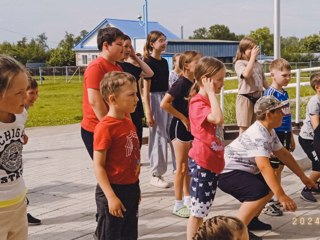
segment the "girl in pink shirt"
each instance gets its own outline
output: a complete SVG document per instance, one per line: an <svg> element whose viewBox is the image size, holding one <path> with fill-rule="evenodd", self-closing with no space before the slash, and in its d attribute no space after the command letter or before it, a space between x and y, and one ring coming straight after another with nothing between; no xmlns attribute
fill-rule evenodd
<svg viewBox="0 0 320 240"><path fill-rule="evenodd" d="M191 148L189 152L189 172L191 179L190 185L191 207L190 217L188 221L187 232L187 239L191 240L198 228L203 223L203 218L207 216L214 199L217 185L218 175L224 168L224 148L222 144L222 134L223 114L215 94L219 94L224 84L225 68L224 64L220 61L212 57L202 57L195 68L195 83L190 92L189 112L189 116L191 133L194 137Z"/></svg>

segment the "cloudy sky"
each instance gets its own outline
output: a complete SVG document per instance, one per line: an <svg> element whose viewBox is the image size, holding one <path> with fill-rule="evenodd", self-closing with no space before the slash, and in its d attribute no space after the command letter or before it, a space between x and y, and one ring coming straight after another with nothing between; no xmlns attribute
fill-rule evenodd
<svg viewBox="0 0 320 240"><path fill-rule="evenodd" d="M0 15L0 43L4 41L15 42L25 36L29 40L44 32L48 38L49 47L55 47L67 32L78 35L81 30L91 31L95 27L105 18L129 19L133 20L137 19L138 14L142 14L142 7L146 0L28 0L1 0ZM149 20L158 22L180 37L181 26L183 26L185 38L193 34L194 30L201 27L209 27L215 24L223 24L228 26L233 33L240 34L249 34L251 30L266 26L273 32L273 18L274 0L157 0L148 0ZM319 34L320 28L320 0L281 0L281 36L295 36L300 38L312 34Z"/></svg>

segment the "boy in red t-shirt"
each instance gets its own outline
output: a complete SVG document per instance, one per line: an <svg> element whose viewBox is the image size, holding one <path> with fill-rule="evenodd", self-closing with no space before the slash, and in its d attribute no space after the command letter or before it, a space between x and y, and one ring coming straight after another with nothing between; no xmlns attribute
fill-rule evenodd
<svg viewBox="0 0 320 240"><path fill-rule="evenodd" d="M140 147L138 138L134 124L128 116L135 110L138 100L136 82L135 78L130 74L123 72L111 72L106 74L100 84L100 91L103 98L109 106L109 110L107 114L97 125L94 132L94 152L93 156L94 170L98 184L96 190L96 201L98 212L98 223L95 234L96 238L100 240L129 239L138 239L138 207L140 199L139 175L140 171Z"/></svg>
<svg viewBox="0 0 320 240"><path fill-rule="evenodd" d="M108 106L103 100L99 90L101 81L106 73L114 71L122 71L122 68L116 63L123 58L123 39L124 35L122 31L113 27L106 27L99 30L97 38L97 45L100 52L99 57L92 61L88 66L84 74L83 91L83 99L82 103L83 117L81 124L81 137L91 158L93 158L93 134L95 127L98 123L108 112Z"/></svg>

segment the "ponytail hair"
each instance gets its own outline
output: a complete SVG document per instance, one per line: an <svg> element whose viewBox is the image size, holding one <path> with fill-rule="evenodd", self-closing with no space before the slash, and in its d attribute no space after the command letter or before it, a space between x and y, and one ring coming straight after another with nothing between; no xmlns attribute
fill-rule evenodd
<svg viewBox="0 0 320 240"><path fill-rule="evenodd" d="M197 64L195 68L195 72L194 74L195 78L195 82L192 87L189 94L189 100L200 91L200 86L202 86L202 81L203 77L210 78L216 74L221 70L225 68L224 64L219 60L213 57L202 57Z"/></svg>
<svg viewBox="0 0 320 240"><path fill-rule="evenodd" d="M144 58L148 58L150 55L153 49L153 46L152 48L151 43L153 43L157 41L160 37L164 36L166 39L166 35L163 33L159 31L151 31L148 35L146 41L146 42L144 46L143 55Z"/></svg>

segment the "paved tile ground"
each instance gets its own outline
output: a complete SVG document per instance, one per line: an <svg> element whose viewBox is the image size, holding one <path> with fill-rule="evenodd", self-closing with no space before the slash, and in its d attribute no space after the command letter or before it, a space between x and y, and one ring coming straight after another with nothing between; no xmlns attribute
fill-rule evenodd
<svg viewBox="0 0 320 240"><path fill-rule="evenodd" d="M43 225L29 227L29 240L67 240L76 239L87 240L92 239L96 224L94 220L95 210L94 190L96 182L94 176L91 163L80 137L80 126L76 124L67 126L32 128L25 130L29 137L29 142L24 149L24 176L29 190L28 197L30 201L29 212L33 215L42 219ZM157 239L170 240L174 239L179 240L185 239L186 220L171 215L174 199L173 188L163 190L149 186L149 168L146 156L147 148L145 144L142 148L142 161L141 178L142 200L140 208L139 227L139 240L152 240ZM310 204L303 201L298 197L302 186L298 178L289 172L285 172L283 182L286 190L297 202L299 209L294 213L286 213L281 217L270 217L262 214L261 219L273 225L273 231L256 232L257 235L264 236L264 239L320 239L320 214L319 203ZM239 207L239 203L230 196L218 191L210 216L221 214L226 215L234 215ZM172 181L173 179L171 162L165 178Z"/></svg>

